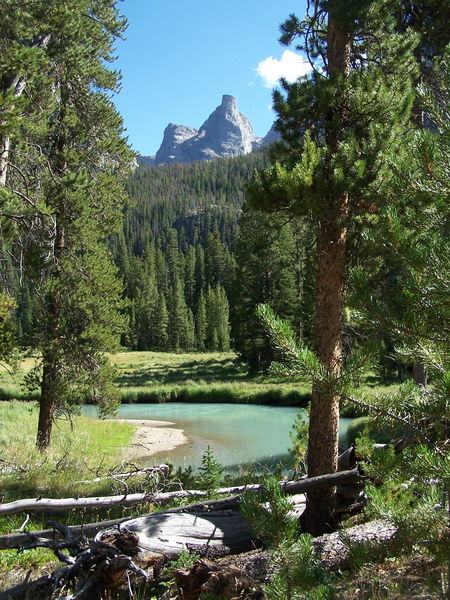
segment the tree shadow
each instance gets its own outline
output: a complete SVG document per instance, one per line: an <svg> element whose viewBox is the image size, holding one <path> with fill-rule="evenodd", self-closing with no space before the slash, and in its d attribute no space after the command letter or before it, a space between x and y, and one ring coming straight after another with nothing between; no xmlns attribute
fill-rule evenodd
<svg viewBox="0 0 450 600"><path fill-rule="evenodd" d="M208 384L221 382L226 383L243 380L246 376L245 370L234 361L227 358L222 360L196 361L188 361L178 364L150 364L140 368L122 372L116 380L119 385L123 387L140 387L173 384L171 385L203 382Z"/></svg>

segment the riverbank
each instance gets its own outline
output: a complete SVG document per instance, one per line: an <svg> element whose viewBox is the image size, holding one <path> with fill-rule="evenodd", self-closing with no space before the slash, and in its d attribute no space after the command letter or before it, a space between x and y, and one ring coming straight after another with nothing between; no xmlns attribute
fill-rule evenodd
<svg viewBox="0 0 450 600"><path fill-rule="evenodd" d="M129 461L142 458L150 457L160 452L168 452L189 442L189 440L184 434L183 430L171 427L175 423L168 421L162 421L142 419L112 419L116 422L127 423L136 426L136 430L127 446L123 447L122 452L123 459Z"/></svg>
<svg viewBox="0 0 450 600"><path fill-rule="evenodd" d="M246 404L273 406L288 406L302 408L306 407L310 399L310 385L305 381L288 382L270 377L266 374L250 375L245 364L239 361L235 353L202 353L198 352L184 353L167 353L166 352L122 352L110 357L117 371L116 382L120 390L122 404L154 404L174 402L209 404L209 403ZM21 362L20 367L14 375L6 371L0 373L0 400L18 399L39 402L39 390L30 391L23 385L27 374L36 364L36 359L28 358ZM378 395L395 391L400 382L395 382L388 385L373 373L367 373L362 379L359 395L369 398L371 394ZM354 417L361 416L361 412L354 406L349 404L342 407L341 416Z"/></svg>

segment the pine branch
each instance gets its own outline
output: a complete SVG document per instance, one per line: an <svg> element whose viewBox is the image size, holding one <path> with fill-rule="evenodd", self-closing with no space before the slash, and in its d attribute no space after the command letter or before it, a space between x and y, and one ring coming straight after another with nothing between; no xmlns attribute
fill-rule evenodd
<svg viewBox="0 0 450 600"><path fill-rule="evenodd" d="M359 406L383 416L387 417L392 420L400 423L416 434L417 437L423 441L438 454L443 457L446 454L440 450L418 427L405 418L387 409L376 406L367 402L347 396L346 395L345 400L349 401Z"/></svg>

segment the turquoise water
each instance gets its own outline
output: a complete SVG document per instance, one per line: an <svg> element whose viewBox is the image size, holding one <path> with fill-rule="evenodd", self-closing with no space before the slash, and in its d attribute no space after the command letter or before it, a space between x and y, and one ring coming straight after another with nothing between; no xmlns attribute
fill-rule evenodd
<svg viewBox="0 0 450 600"><path fill-rule="evenodd" d="M160 462L170 462L176 467L199 466L204 449L210 444L216 458L230 471L236 471L241 466L252 463L262 466L281 463L288 468L290 439L289 434L299 410L297 407L283 407L254 405L166 403L162 404L127 404L121 406L115 418L148 419L173 422L172 427L182 429L189 442L171 451L159 453L148 460L149 464ZM341 440L344 445L348 423L352 419L341 419ZM96 416L96 407L88 406L82 411L88 416Z"/></svg>

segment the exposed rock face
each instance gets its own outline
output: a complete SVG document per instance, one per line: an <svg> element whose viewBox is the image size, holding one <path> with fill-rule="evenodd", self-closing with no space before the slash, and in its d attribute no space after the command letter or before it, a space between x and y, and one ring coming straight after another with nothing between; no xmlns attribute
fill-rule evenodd
<svg viewBox="0 0 450 600"><path fill-rule="evenodd" d="M265 141L268 136L264 138L258 138L254 136L251 124L248 118L238 111L236 100L233 96L224 95L220 106L216 108L198 130L188 127L171 123L165 129L162 143L154 159L156 165L174 162L191 162L201 160L210 160L215 158L235 156L248 153L266 143L271 143Z"/></svg>
<svg viewBox="0 0 450 600"><path fill-rule="evenodd" d="M252 149L253 132L250 120L237 110L236 98L224 94L221 105L217 107L204 123L195 137L189 140L188 144L191 160L197 160L221 157L226 157L249 153Z"/></svg>
<svg viewBox="0 0 450 600"><path fill-rule="evenodd" d="M185 151L183 147L183 144L198 133L196 129L172 123L170 123L165 129L162 143L155 157L155 163L159 164L171 162L186 162L185 157Z"/></svg>
<svg viewBox="0 0 450 600"><path fill-rule="evenodd" d="M273 124L271 128L264 138L262 138L262 140L261 145L265 145L273 143L280 140L281 138L280 134L275 128L275 124Z"/></svg>

